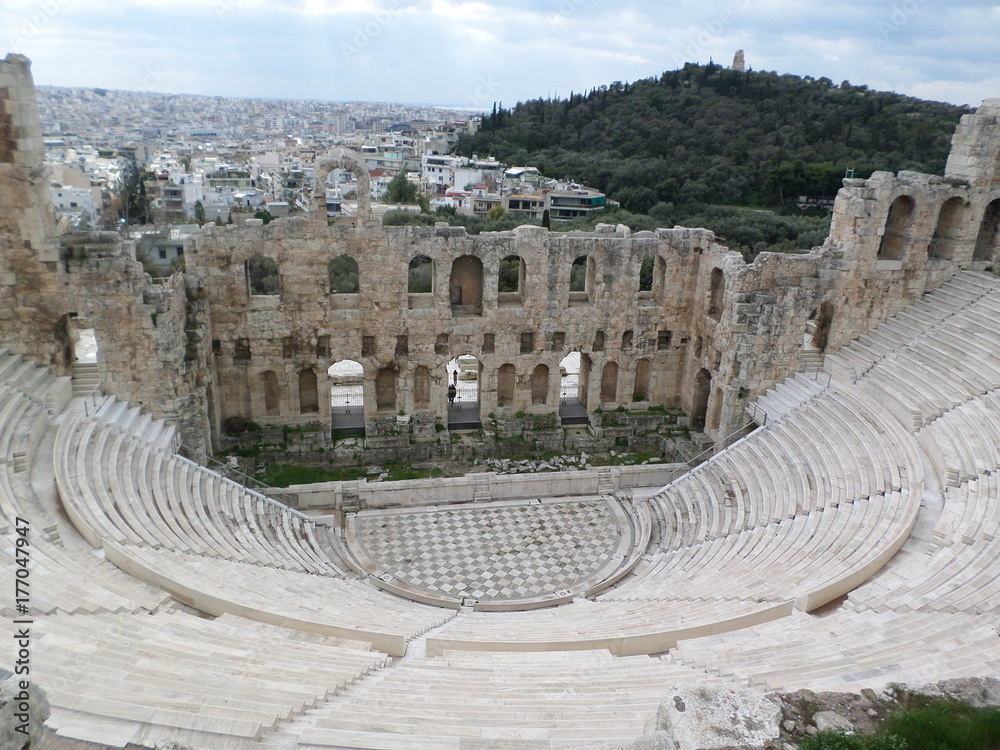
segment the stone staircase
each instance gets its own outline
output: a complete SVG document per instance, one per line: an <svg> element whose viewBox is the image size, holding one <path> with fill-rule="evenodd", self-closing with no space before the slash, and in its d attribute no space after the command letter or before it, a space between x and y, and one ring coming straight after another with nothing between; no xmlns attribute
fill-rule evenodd
<svg viewBox="0 0 1000 750"><path fill-rule="evenodd" d="M96 362L76 362L73 366L73 393L74 397L83 397L89 395L101 382L100 373Z"/></svg>

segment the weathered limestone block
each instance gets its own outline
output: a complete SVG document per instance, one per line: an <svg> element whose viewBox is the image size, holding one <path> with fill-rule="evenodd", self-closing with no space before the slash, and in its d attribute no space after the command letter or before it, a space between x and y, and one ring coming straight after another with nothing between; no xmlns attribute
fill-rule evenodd
<svg viewBox="0 0 1000 750"><path fill-rule="evenodd" d="M670 732L678 750L715 750L728 747L759 748L779 738L780 707L759 693L746 690L709 686L683 686L674 684L657 712L656 727Z"/></svg>

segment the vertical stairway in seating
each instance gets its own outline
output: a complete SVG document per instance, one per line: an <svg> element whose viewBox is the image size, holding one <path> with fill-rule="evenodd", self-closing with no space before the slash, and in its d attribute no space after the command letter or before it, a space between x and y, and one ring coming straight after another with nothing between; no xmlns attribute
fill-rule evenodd
<svg viewBox="0 0 1000 750"><path fill-rule="evenodd" d="M73 395L76 397L81 397L89 395L101 382L98 366L96 362L78 362L73 363Z"/></svg>

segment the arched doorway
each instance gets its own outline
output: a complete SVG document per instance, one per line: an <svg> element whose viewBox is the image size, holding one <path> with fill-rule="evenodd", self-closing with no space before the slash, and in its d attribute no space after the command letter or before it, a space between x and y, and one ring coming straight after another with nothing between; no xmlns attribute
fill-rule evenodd
<svg viewBox="0 0 1000 750"><path fill-rule="evenodd" d="M447 363L446 368L448 387L448 430L464 430L479 429L481 425L479 408L482 365L478 358L472 355L463 355L453 359Z"/></svg>
<svg viewBox="0 0 1000 750"><path fill-rule="evenodd" d="M696 375L690 420L691 430L705 430L709 399L711 395L712 378L708 370L702 369Z"/></svg>
<svg viewBox="0 0 1000 750"><path fill-rule="evenodd" d="M1000 249L1000 199L992 201L987 207L978 234L973 260L977 261L994 262Z"/></svg>
<svg viewBox="0 0 1000 750"><path fill-rule="evenodd" d="M560 399L559 414L563 425L584 425L588 423L586 407L586 382L584 370L584 356L579 352L571 352L561 360L559 367L560 377ZM585 358L588 363L590 358Z"/></svg>
<svg viewBox="0 0 1000 750"><path fill-rule="evenodd" d="M449 285L450 291L450 298L453 317L478 316L482 314L483 270L482 261L477 257L469 255L458 257L453 263Z"/></svg>
<svg viewBox="0 0 1000 750"><path fill-rule="evenodd" d="M364 434L364 368L360 363L352 360L341 360L330 366L327 372L330 384L331 408L331 428L335 433L348 434Z"/></svg>

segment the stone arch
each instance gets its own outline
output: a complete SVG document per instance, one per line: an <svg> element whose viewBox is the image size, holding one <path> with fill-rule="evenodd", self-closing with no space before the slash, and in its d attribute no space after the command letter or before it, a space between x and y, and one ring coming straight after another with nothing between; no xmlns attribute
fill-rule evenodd
<svg viewBox="0 0 1000 750"><path fill-rule="evenodd" d="M420 365L415 368L414 373L414 383L413 387L415 408L422 409L427 409L430 405L431 391L431 381L430 370L426 366Z"/></svg>
<svg viewBox="0 0 1000 750"><path fill-rule="evenodd" d="M483 263L478 257L471 255L463 255L453 261L449 284L451 305L453 316L482 315L483 280Z"/></svg>
<svg viewBox="0 0 1000 750"><path fill-rule="evenodd" d="M649 399L650 384L652 368L650 361L646 359L642 359L637 362L634 382L633 395L633 401L644 401Z"/></svg>
<svg viewBox="0 0 1000 750"><path fill-rule="evenodd" d="M301 414L318 413L319 407L317 377L315 372L311 367L300 371L298 379L299 401L299 410Z"/></svg>
<svg viewBox="0 0 1000 750"><path fill-rule="evenodd" d="M267 416L275 416L279 414L280 408L280 396L278 379L275 373L271 369L263 372L259 375L261 391L263 395L264 407L264 411Z"/></svg>
<svg viewBox="0 0 1000 750"><path fill-rule="evenodd" d="M314 165L313 210L317 221L326 221L326 198L327 176L335 169L344 169L356 174L358 181L358 228L362 226L364 222L372 218L371 203L371 190L370 179L367 167L358 154L349 149L338 147L327 152L318 159Z"/></svg>
<svg viewBox="0 0 1000 750"><path fill-rule="evenodd" d="M963 226L965 222L968 203L960 197L953 197L943 203L939 212L937 224L928 251L929 258L933 259L954 260L954 251L961 237Z"/></svg>
<svg viewBox="0 0 1000 750"><path fill-rule="evenodd" d="M711 394L712 378L708 370L702 369L696 374L694 392L691 413L691 428L697 430L705 429L709 398Z"/></svg>
<svg viewBox="0 0 1000 750"><path fill-rule="evenodd" d="M710 278L710 287L708 315L718 321L721 317L725 279L723 271L719 268L713 268Z"/></svg>
<svg viewBox="0 0 1000 750"><path fill-rule="evenodd" d="M330 290L330 294L355 294L359 292L359 269L357 261L349 255L343 254L330 260L328 266Z"/></svg>
<svg viewBox="0 0 1000 750"><path fill-rule="evenodd" d="M277 262L273 258L260 254L250 257L246 262L246 274L248 293L253 296L269 296L280 295L280 280Z"/></svg>
<svg viewBox="0 0 1000 750"><path fill-rule="evenodd" d="M512 404L514 400L514 393L516 381L516 370L514 365L509 363L501 366L498 371L497 380L497 398L498 406L502 407Z"/></svg>
<svg viewBox="0 0 1000 750"><path fill-rule="evenodd" d="M531 376L531 392L532 404L537 405L546 405L549 387L549 369L547 365L543 364L539 364L534 369Z"/></svg>
<svg viewBox="0 0 1000 750"><path fill-rule="evenodd" d="M600 397L601 403L608 403L617 401L618 375L619 369L617 363L612 361L606 363L602 371Z"/></svg>
<svg viewBox="0 0 1000 750"><path fill-rule="evenodd" d="M385 367L378 370L375 381L376 401L376 407L378 411L394 411L396 408L396 372L391 368Z"/></svg>
<svg viewBox="0 0 1000 750"><path fill-rule="evenodd" d="M364 367L360 362L347 359L338 361L329 367L327 371L330 383L331 393L331 405L334 409L341 408L348 412L352 409L364 406Z"/></svg>
<svg viewBox="0 0 1000 750"><path fill-rule="evenodd" d="M973 260L990 262L995 261L1000 250L1000 199L996 199L989 203L985 211L978 233Z"/></svg>
<svg viewBox="0 0 1000 750"><path fill-rule="evenodd" d="M903 195L898 197L891 203L888 213L881 242L876 256L882 260L902 260L906 249L909 227L915 210L915 201L909 196Z"/></svg>

